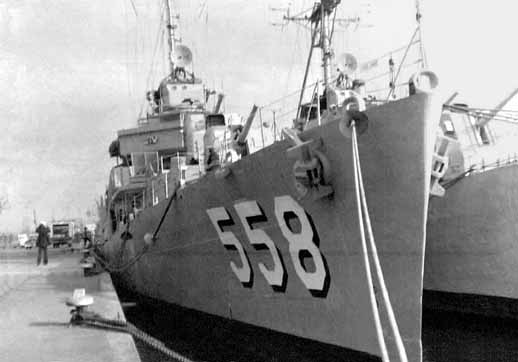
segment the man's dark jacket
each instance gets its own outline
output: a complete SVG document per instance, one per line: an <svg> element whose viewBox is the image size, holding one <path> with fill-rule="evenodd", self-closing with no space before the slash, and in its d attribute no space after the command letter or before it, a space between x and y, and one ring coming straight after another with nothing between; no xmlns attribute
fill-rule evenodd
<svg viewBox="0 0 518 362"><path fill-rule="evenodd" d="M38 234L38 236L36 244L37 247L46 247L48 246L50 242L49 237L49 232L50 232L49 228L41 224L37 227L36 231Z"/></svg>

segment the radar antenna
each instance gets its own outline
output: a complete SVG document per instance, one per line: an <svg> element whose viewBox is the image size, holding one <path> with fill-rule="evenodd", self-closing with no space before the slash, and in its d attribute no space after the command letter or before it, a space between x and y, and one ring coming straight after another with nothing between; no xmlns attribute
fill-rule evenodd
<svg viewBox="0 0 518 362"><path fill-rule="evenodd" d="M337 70L342 73L347 75L351 75L352 74L357 70L358 66L358 62L356 58L353 54L349 53L343 53L336 57L334 65L335 65Z"/></svg>
<svg viewBox="0 0 518 362"><path fill-rule="evenodd" d="M171 61L178 67L184 68L188 66L192 63L192 53L190 49L186 46L181 44L175 46L174 51L173 53L174 57Z"/></svg>

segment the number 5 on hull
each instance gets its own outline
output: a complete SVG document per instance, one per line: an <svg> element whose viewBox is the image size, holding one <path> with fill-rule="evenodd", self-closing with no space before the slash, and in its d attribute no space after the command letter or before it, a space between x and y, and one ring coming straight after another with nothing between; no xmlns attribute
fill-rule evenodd
<svg viewBox="0 0 518 362"><path fill-rule="evenodd" d="M252 284L252 271L246 254L240 242L231 231L223 231L222 226L225 225L233 225L235 224L232 218L223 206L210 209L206 210L210 219L214 226L219 236L219 239L226 248L235 249L238 251L241 261L242 266L238 267L233 261L230 262L231 268L243 285Z"/></svg>
<svg viewBox="0 0 518 362"><path fill-rule="evenodd" d="M267 221L267 219L260 207L256 201L244 201L234 205L235 209L238 214L250 243L257 249L266 246L270 252L273 262L273 269L269 270L262 262L258 264L261 272L269 284L273 287L282 288L285 282L285 272L278 249L274 243L263 229L253 229L254 218L257 221Z"/></svg>

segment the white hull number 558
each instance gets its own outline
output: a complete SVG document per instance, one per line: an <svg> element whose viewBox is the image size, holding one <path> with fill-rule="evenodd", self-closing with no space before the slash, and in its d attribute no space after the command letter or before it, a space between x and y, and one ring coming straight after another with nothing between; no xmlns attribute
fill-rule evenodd
<svg viewBox="0 0 518 362"><path fill-rule="evenodd" d="M320 251L313 241L316 236L316 231L312 226L304 209L289 195L274 197L274 209L276 220L284 237L288 243L289 252L296 273L308 290L315 291L320 291L324 290L327 274L327 269ZM268 248L273 264L273 268L268 268L262 263L258 263L259 269L269 284L273 287L281 287L285 278L286 271L281 260L277 247L265 231L259 228L253 228L252 221L262 217L261 221L268 221L257 201L243 201L234 204L234 208L239 218L250 244L257 248ZM250 263L247 257L242 244L232 231L224 231L222 226L233 225L234 221L228 211L223 207L215 207L207 210L208 215L218 234L220 240L224 246L234 248L238 251L241 262L240 268L231 260L230 265L237 278L244 284L251 283L253 275ZM314 270L308 271L303 265L300 256L302 252L313 259ZM287 223L288 218L297 217L301 228L299 232L294 232Z"/></svg>

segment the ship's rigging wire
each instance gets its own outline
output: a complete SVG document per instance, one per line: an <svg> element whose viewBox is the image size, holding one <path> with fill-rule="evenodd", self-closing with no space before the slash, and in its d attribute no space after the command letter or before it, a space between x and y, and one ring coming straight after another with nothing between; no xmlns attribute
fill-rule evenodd
<svg viewBox="0 0 518 362"><path fill-rule="evenodd" d="M315 43L316 37L319 32L319 21L317 18L312 26L311 45L309 51L309 55L308 55L304 74L302 86L298 102L295 119L299 117L301 106L303 99L304 93L306 86L307 79L310 68L310 64L312 56L313 50L315 47ZM322 39L319 39L319 42L322 42ZM322 18L320 21L324 21Z"/></svg>
<svg viewBox="0 0 518 362"><path fill-rule="evenodd" d="M378 64L378 63L381 59L389 57L389 56L394 54L400 52L408 47L408 45L405 45L404 47L398 48L391 52L382 55L376 58L370 60L364 63L365 64ZM365 79L365 82L369 82L376 79L386 76L390 75L390 71L386 71L388 72L381 73L373 76L369 78ZM404 69L421 62L421 58L412 63L408 63L402 66L402 69ZM415 40L409 44L412 46L419 43L419 40Z"/></svg>
<svg viewBox="0 0 518 362"><path fill-rule="evenodd" d="M140 30L138 26L135 26L134 36L133 43L133 51L132 58L135 72L134 83L135 85L138 81L138 75L139 75L141 71L139 62L135 62L134 60L138 59L139 53L139 38ZM135 16L135 24L137 25L140 20L138 16Z"/></svg>
<svg viewBox="0 0 518 362"><path fill-rule="evenodd" d="M493 121L498 121L511 123L518 124L518 111L514 110L499 110L479 108L474 108L452 105L443 105L443 108L454 112L461 113L465 113L478 119L483 119L487 118ZM516 114L516 116L510 115L512 114Z"/></svg>
<svg viewBox="0 0 518 362"><path fill-rule="evenodd" d="M129 65L129 60L130 56L129 51L129 33L127 30L125 33L125 52L126 68L126 79L128 96L132 99L132 90L131 83L130 78L131 80ZM122 0L121 4L123 8L123 12L125 16L125 23L126 29L129 29L128 10L127 12L126 1Z"/></svg>
<svg viewBox="0 0 518 362"><path fill-rule="evenodd" d="M399 63L398 69L394 78L393 83L396 83L405 60L409 50L415 38L418 33L419 29L417 26L412 36L410 41L405 50L405 52L402 59ZM386 98L387 102L395 89L391 87L387 96Z"/></svg>
<svg viewBox="0 0 518 362"><path fill-rule="evenodd" d="M135 5L134 0L129 0L131 4L133 10L136 17L138 17L138 14L137 9Z"/></svg>
<svg viewBox="0 0 518 362"><path fill-rule="evenodd" d="M151 84L155 69L155 62L157 59L157 52L159 48L163 45L163 40L166 27L164 26L165 22L165 6L163 2L160 11L160 19L158 28L156 34L154 43L154 47L152 55L150 69L149 69L146 81L146 89L150 89L152 85ZM147 101L143 100L140 110L139 114L139 118L142 118L145 106Z"/></svg>
<svg viewBox="0 0 518 362"><path fill-rule="evenodd" d="M397 72L394 79L394 84L397 81L403 69L407 69L420 63L425 64L424 54L421 50L421 57L418 59L409 63L405 63L405 61L408 56L410 50L414 45L418 44L422 45L422 39L417 37L420 33L420 24L419 21L412 36L409 43L368 61L364 63L367 64L371 63L377 65L378 61L386 57L402 51L405 51L399 64ZM284 96L259 107L264 109L269 108L277 103L279 103L301 91L314 86L316 82L308 85ZM396 84L394 88L390 87L381 87L374 90L368 90L368 93L376 93L389 89L389 94L387 97L387 101L396 89L408 84L408 82L401 82ZM365 81L366 83L382 77L387 76L391 72L386 72L372 76ZM333 36L336 20L337 10L336 7L334 10L331 33L331 37ZM313 8L309 8L290 16L290 18L295 18L299 17ZM282 108L283 112L278 115L279 119L280 120L292 111L300 108L291 109L290 111L284 111ZM386 101L380 100L381 103ZM415 19L418 19L417 14Z"/></svg>
<svg viewBox="0 0 518 362"><path fill-rule="evenodd" d="M467 109L479 112L493 112L497 109L485 108L464 107L453 104L451 105L444 105L447 107L452 108L463 109ZM518 110L514 110L502 109L500 110L498 110L498 112L511 113L518 113Z"/></svg>
<svg viewBox="0 0 518 362"><path fill-rule="evenodd" d="M332 27L330 32L329 39L330 44L332 44L332 41L335 29L335 23L337 12L337 7L335 7L332 21Z"/></svg>
<svg viewBox="0 0 518 362"><path fill-rule="evenodd" d="M301 88L291 92L284 96L274 100L266 104L259 107L259 108L266 109L267 109L276 104L299 93L303 89ZM313 83L306 85L305 89L307 89L315 86L317 82L313 82Z"/></svg>
<svg viewBox="0 0 518 362"><path fill-rule="evenodd" d="M398 53L406 49L410 45L414 45L419 43L419 40L414 40L414 41L395 49L385 53L375 58L371 59L365 63L379 62L378 61L384 58L386 58L396 53Z"/></svg>
<svg viewBox="0 0 518 362"><path fill-rule="evenodd" d="M304 15L304 17L305 18L297 19L298 20L309 20L307 15L305 15L307 13L313 10L314 9L314 5L311 6L306 8L293 15L291 14L288 16L291 18L298 18ZM303 24L298 24L301 25Z"/></svg>
<svg viewBox="0 0 518 362"><path fill-rule="evenodd" d="M288 92L288 88L289 86L293 68L294 68L295 62L295 57L299 57L297 56L301 53L300 38L300 28L296 26L295 38L295 42L293 42L293 50L291 53L290 63L286 79L285 93Z"/></svg>
<svg viewBox="0 0 518 362"><path fill-rule="evenodd" d="M383 331L379 317L379 310L375 298L372 277L370 270L369 255L371 255L382 296L383 302L388 318L391 329L395 340L400 362L408 362L408 358L406 352L393 310L384 278L379 259L371 223L369 213L361 169L355 122L351 123L352 133L353 165L354 170L355 186L361 241L367 275L367 280L369 287L369 293L375 321L378 338L382 355L383 361L389 361L388 353L384 339ZM365 225L367 230L370 252L368 252L365 235L363 216L365 216Z"/></svg>

